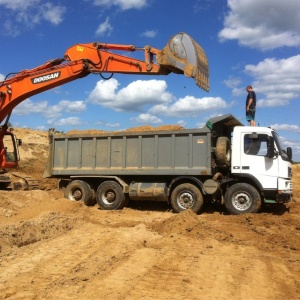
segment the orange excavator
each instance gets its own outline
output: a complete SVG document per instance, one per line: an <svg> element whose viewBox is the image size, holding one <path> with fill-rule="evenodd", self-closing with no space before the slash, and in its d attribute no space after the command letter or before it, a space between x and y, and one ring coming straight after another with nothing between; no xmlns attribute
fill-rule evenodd
<svg viewBox="0 0 300 300"><path fill-rule="evenodd" d="M164 48L160 50L150 46L139 48L133 45L110 44L97 42L86 44L77 44L69 48L65 53L63 58L59 58L48 61L42 65L32 69L9 74L6 76L5 80L0 82L0 125L0 160L0 189L6 188L10 186L15 190L27 190L39 188L36 180L25 174L20 172L7 172L7 170L18 166L19 157L18 146L20 146L21 142L8 127L11 114L14 108L29 97L80 78L82 78L90 74L100 74L109 73L112 75L115 73L145 75L167 75L171 73L182 74L195 79L197 85L205 91L209 91L209 73L207 57L201 46L194 41L190 36L185 33L178 33L172 37ZM127 56L118 54L113 51L123 51L132 52L140 50L144 52L144 60L140 60Z"/></svg>

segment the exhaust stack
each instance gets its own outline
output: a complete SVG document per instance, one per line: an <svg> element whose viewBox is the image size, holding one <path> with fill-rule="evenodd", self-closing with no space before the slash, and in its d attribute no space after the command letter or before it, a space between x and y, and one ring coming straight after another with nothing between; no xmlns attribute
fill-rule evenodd
<svg viewBox="0 0 300 300"><path fill-rule="evenodd" d="M156 58L158 63L171 71L171 72L179 74L183 74L188 77L191 77L195 79L197 85L205 91L209 91L209 72L208 61L205 53L201 46L193 40L190 36L185 33L178 33L171 38L163 49L157 53Z"/></svg>

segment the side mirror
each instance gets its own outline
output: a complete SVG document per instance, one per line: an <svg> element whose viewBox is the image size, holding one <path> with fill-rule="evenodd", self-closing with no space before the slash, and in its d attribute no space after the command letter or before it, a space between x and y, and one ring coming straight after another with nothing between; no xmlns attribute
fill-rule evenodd
<svg viewBox="0 0 300 300"><path fill-rule="evenodd" d="M17 139L17 143L19 147L20 146L22 145L22 139Z"/></svg>
<svg viewBox="0 0 300 300"><path fill-rule="evenodd" d="M274 138L270 136L268 138L268 148L267 157L272 158L275 156L274 140Z"/></svg>
<svg viewBox="0 0 300 300"><path fill-rule="evenodd" d="M287 155L290 161L291 159L292 161L292 148L291 147L287 147Z"/></svg>

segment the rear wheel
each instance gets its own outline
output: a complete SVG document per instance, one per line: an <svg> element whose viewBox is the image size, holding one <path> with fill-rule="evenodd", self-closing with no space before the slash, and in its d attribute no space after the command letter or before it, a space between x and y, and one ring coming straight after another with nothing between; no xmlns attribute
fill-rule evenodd
<svg viewBox="0 0 300 300"><path fill-rule="evenodd" d="M248 213L255 213L259 211L261 207L261 198L257 190L252 186L246 183L237 183L228 188L225 194L225 205L229 213L237 215Z"/></svg>
<svg viewBox="0 0 300 300"><path fill-rule="evenodd" d="M91 204L94 200L93 199L93 193L91 188L89 184L84 181L80 180L75 180L70 182L67 186L65 190L65 198L66 198L73 201L81 201L81 200L87 205L93 205Z"/></svg>
<svg viewBox="0 0 300 300"><path fill-rule="evenodd" d="M173 191L171 195L171 203L172 207L175 212L180 212L187 209L191 209L193 212L198 213L201 209L203 206L203 197L200 191L195 185L187 183L179 185L178 185Z"/></svg>
<svg viewBox="0 0 300 300"><path fill-rule="evenodd" d="M124 193L123 192L121 185L116 182L112 181L105 181L99 186L97 190L96 195L97 202L100 208L106 210L123 209L126 204L126 198Z"/></svg>
<svg viewBox="0 0 300 300"><path fill-rule="evenodd" d="M91 198L87 199L89 198L83 199L84 204L87 206L93 206L97 203L96 198L96 193L94 189L92 188L91 187L91 191L92 195Z"/></svg>

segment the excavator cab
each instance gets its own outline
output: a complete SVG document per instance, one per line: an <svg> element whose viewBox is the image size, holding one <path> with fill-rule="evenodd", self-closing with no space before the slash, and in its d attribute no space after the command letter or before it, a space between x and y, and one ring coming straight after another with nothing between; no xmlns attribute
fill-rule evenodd
<svg viewBox="0 0 300 300"><path fill-rule="evenodd" d="M10 131L9 131L2 127L0 131L1 138L0 141L0 189L5 189L12 184L12 177L4 170L18 166L18 161L20 160L18 147L20 144L21 140L17 139L15 135Z"/></svg>
<svg viewBox="0 0 300 300"><path fill-rule="evenodd" d="M14 134L10 131L6 131L3 136L3 147L0 148L4 150L2 151L0 157L0 167L3 168L8 168L15 167L17 166L20 159L18 147L22 144L21 140L16 138L15 134Z"/></svg>

